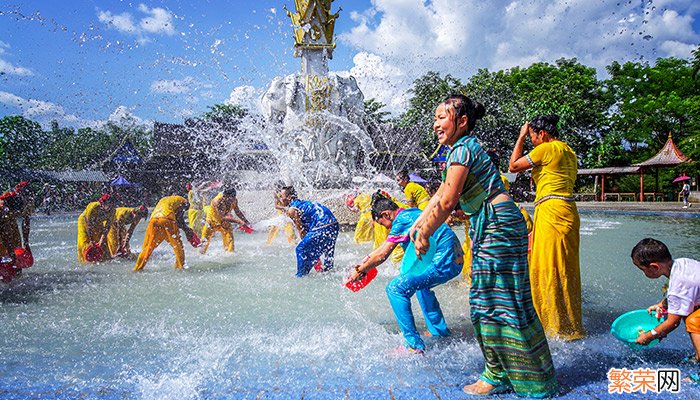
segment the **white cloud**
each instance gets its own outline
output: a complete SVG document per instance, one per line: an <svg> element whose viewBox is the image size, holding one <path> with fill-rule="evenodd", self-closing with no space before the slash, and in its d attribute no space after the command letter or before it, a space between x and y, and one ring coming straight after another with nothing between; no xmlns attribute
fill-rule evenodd
<svg viewBox="0 0 700 400"><path fill-rule="evenodd" d="M20 97L5 91L0 91L0 103L10 106L14 107L21 108L22 104L24 104L24 99Z"/></svg>
<svg viewBox="0 0 700 400"><path fill-rule="evenodd" d="M143 31L151 33L171 35L175 34L175 29L173 21L173 14L165 9L157 7L153 8L149 8L143 4L139 4L139 10L144 13L150 15L150 16L144 18L139 22L139 26Z"/></svg>
<svg viewBox="0 0 700 400"><path fill-rule="evenodd" d="M4 60L0 59L0 74L16 75L21 76L30 76L34 74L30 69L22 67L16 66Z"/></svg>
<svg viewBox="0 0 700 400"><path fill-rule="evenodd" d="M394 112L404 110L407 104L408 98L405 91L413 81L404 71L401 67L391 64L378 55L365 52L359 52L353 59L354 66L348 71L339 72L338 75L350 75L354 77L363 93L366 100L373 98L385 104L387 111Z"/></svg>
<svg viewBox="0 0 700 400"><path fill-rule="evenodd" d="M163 8L158 7L150 8L144 4L139 4L138 10L145 15L139 19L128 12L118 14L114 14L110 11L98 11L98 20L103 23L108 27L127 34L137 36L137 40L140 44L144 44L150 41L149 34L166 35L170 36L176 33L174 22L174 15L169 11Z"/></svg>
<svg viewBox="0 0 700 400"><path fill-rule="evenodd" d="M407 89L413 80L430 70L453 75L465 81L480 68L496 70L528 66L535 62L553 62L562 57L576 57L581 63L596 68L602 76L611 61L652 61L659 57L687 57L700 41L700 32L693 29L693 22L700 17L700 8L691 0L659 0L644 2L630 2L615 0L496 0L487 2L472 0L373 0L371 9L349 13L354 26L348 31L339 34L339 41L358 50L351 73L365 74L357 79L367 97L374 97L388 104L395 104L398 92ZM392 87L382 87L382 75L389 81L395 76L403 77Z"/></svg>
<svg viewBox="0 0 700 400"><path fill-rule="evenodd" d="M660 45L660 49L670 56L678 58L689 58L693 50L697 49L697 46L689 44L676 41L665 41Z"/></svg>
<svg viewBox="0 0 700 400"><path fill-rule="evenodd" d="M19 109L24 117L40 123L44 127L48 127L52 120L57 120L61 125L80 126L86 126L91 124L95 121L84 120L74 114L70 114L65 111L62 106L54 103L32 99L26 99L8 92L0 91L0 103L4 104L9 107Z"/></svg>
<svg viewBox="0 0 700 400"><path fill-rule="evenodd" d="M108 11L102 11L98 13L98 20L104 23L109 27L117 30L124 33L133 34L138 34L138 29L134 23L132 15L126 12L121 14L115 15Z"/></svg>
<svg viewBox="0 0 700 400"><path fill-rule="evenodd" d="M2 74L22 76L30 76L34 74L30 69L23 67L14 65L8 61L0 59L0 75ZM8 49L10 49L10 45L0 40L0 56L5 55Z"/></svg>
<svg viewBox="0 0 700 400"><path fill-rule="evenodd" d="M99 122L98 121L98 125L102 125L107 122L109 122L121 127L126 128L130 128L152 124L150 121L146 121L134 115L128 107L121 105L115 109L115 111L108 117L107 121Z"/></svg>
<svg viewBox="0 0 700 400"><path fill-rule="evenodd" d="M23 117L39 123L43 128L47 129L52 121L57 121L60 126L70 126L79 128L86 127L99 128L110 122L119 126L127 128L152 124L152 122L144 120L136 116L126 106L118 106L112 114L105 120L97 120L85 119L77 115L66 112L62 106L54 103L40 100L30 99L26 99L8 92L0 91L0 104L6 105L8 109L18 109Z"/></svg>

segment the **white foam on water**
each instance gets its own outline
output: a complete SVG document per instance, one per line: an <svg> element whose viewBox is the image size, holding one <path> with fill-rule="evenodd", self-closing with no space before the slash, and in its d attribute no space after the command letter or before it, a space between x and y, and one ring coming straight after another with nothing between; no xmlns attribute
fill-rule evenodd
<svg viewBox="0 0 700 400"><path fill-rule="evenodd" d="M385 286L397 273L397 266L380 265L378 278L355 294L340 285L353 266L371 251L372 244L352 244L353 232L340 232L336 253L336 269L326 273L311 272L306 278L296 278L295 248L282 238L266 246L267 232L261 229L250 235L236 232L236 254L225 252L218 234L204 257L185 243L188 271L175 270L172 248L163 242L141 273L131 273L135 260L117 260L94 265L80 265L75 258L75 222L58 224L62 229L33 229L34 252L39 262L10 284L0 288L0 323L6 336L14 339L0 344L4 362L14 367L0 376L2 388L72 388L92 391L104 388L144 398L208 398L238 390L251 390L301 386L315 388L340 379L348 387L385 385L408 386L423 376L449 374L449 382L463 384L477 378L483 367L481 352L474 338L468 312L468 286L460 278L434 288L453 336L447 339L425 338L429 350L423 358L395 352L403 342L385 292ZM646 279L629 261L629 250L640 238L651 235L659 238L681 255L696 258L700 221L686 219L682 227L676 220L615 215L593 215L582 220L582 226L595 226L594 235L582 237L581 251L584 321L590 337L576 342L550 341L555 365L563 383L570 386L594 382L604 388L606 368L632 366L666 366L691 347L680 328L652 351L638 355L609 336L609 325L618 314L659 301L661 281ZM416 301L412 304L419 331L426 327ZM145 226L138 227L133 240L136 249L143 239ZM32 224L41 228L46 219L39 217ZM677 235L681 227L687 235Z"/></svg>
<svg viewBox="0 0 700 400"><path fill-rule="evenodd" d="M580 227L580 235L586 236L595 235L597 231L602 230L608 230L615 229L621 225L621 223L617 221L613 221L605 219L593 218L586 218L584 217L580 219L581 224Z"/></svg>

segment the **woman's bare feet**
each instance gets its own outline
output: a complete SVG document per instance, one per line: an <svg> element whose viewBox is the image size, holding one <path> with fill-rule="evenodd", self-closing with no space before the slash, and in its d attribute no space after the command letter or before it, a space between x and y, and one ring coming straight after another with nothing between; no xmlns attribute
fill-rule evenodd
<svg viewBox="0 0 700 400"><path fill-rule="evenodd" d="M505 389L504 386L495 386L488 383L480 379L474 383L464 386L463 391L468 394L475 395L489 395L499 393L503 391L502 389Z"/></svg>

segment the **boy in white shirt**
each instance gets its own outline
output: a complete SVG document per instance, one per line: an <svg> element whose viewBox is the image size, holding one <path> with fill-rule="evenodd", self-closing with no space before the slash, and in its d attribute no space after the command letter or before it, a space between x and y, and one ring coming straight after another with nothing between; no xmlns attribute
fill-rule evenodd
<svg viewBox="0 0 700 400"><path fill-rule="evenodd" d="M648 313L667 310L668 315L667 319L651 330L640 334L635 343L645 345L655 339L662 338L666 336L684 321L695 351L694 356L689 357L688 362L697 363L700 359L700 262L692 259L685 258L673 259L666 245L660 241L650 238L642 239L632 250L631 257L633 262L649 279L654 279L664 276L670 279L665 299L647 309Z"/></svg>

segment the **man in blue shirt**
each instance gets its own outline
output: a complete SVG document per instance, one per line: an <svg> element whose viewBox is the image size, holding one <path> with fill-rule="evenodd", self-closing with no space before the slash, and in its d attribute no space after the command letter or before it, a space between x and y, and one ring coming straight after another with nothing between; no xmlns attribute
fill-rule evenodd
<svg viewBox="0 0 700 400"><path fill-rule="evenodd" d="M302 239L296 248L297 264L297 277L302 277L308 274L318 259L323 259L323 271L327 271L333 268L335 246L339 230L339 225L333 213L325 206L305 200L299 200L293 187L289 186L281 188L279 195L279 201L283 210L293 221Z"/></svg>

